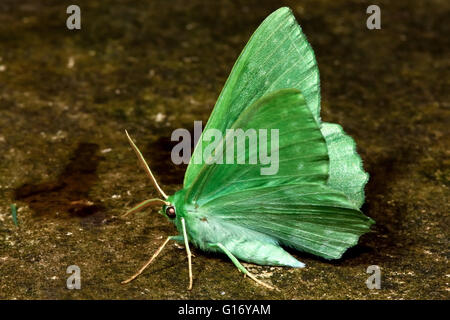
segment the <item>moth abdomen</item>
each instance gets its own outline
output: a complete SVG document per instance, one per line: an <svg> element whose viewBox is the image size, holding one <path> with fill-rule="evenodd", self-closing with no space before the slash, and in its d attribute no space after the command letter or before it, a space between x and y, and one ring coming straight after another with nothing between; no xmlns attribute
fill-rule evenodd
<svg viewBox="0 0 450 320"><path fill-rule="evenodd" d="M227 239L229 240L222 244L235 256L240 259L248 262L261 265L282 266L301 268L305 266L304 264L296 259L276 243L272 241L268 242L251 239Z"/></svg>

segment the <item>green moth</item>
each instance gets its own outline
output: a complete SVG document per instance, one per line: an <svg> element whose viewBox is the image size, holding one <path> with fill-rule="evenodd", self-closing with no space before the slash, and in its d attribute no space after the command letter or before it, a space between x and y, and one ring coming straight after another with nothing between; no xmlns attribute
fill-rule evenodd
<svg viewBox="0 0 450 320"><path fill-rule="evenodd" d="M283 266L301 268L305 265L282 248L288 247L329 259L339 259L348 248L356 245L360 236L368 231L374 222L359 210L364 201L364 187L368 180L368 175L364 170L353 139L344 133L340 125L320 122L320 84L318 66L312 49L289 8L283 7L269 15L253 34L234 66L219 97L202 135L209 129L219 130L224 137L214 152L229 145L231 139L225 134L227 129L278 129L278 172L272 175L261 175L261 164L219 164L191 161L195 157L201 157L212 142L200 140L195 149L185 174L183 188L171 196L167 196L160 187L140 152L127 133L131 145L154 185L163 199L148 199L126 213L131 213L153 204L162 204L162 212L177 228L179 235L168 237L149 261L132 277L122 283L132 281L154 260L170 239L185 243L189 265L189 289L192 289L192 272L189 242L204 251L220 252L228 256L240 271L262 285L273 288L260 281L240 264L239 260L262 265Z"/></svg>

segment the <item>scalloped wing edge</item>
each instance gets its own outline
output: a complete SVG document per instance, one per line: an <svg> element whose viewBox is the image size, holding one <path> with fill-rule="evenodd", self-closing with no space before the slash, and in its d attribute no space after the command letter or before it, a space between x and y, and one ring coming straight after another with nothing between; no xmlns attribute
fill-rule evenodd
<svg viewBox="0 0 450 320"><path fill-rule="evenodd" d="M341 126L337 124L323 122L321 125L321 131L326 141L327 145L330 162L329 175L327 185L334 189L344 193L347 197L356 207L360 208L364 202L365 195L364 190L365 186L369 179L369 174L364 171L362 159L357 152L356 144L352 137L346 134Z"/></svg>

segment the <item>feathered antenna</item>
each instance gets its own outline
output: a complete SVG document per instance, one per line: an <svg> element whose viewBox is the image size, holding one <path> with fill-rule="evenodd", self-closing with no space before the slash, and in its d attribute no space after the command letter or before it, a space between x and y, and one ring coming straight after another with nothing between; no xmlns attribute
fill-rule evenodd
<svg viewBox="0 0 450 320"><path fill-rule="evenodd" d="M139 161L143 167L150 179L153 184L157 190L163 197L165 199L169 198L168 197L160 187L157 182L149 167L144 158L142 154L133 141L126 130L125 131L128 139L131 146L135 152L137 156Z"/></svg>

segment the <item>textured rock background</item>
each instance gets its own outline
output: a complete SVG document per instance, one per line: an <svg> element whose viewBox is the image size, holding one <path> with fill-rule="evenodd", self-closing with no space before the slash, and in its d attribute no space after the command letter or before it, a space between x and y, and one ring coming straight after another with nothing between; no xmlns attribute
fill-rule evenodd
<svg viewBox="0 0 450 320"><path fill-rule="evenodd" d="M107 1L75 1L82 10L82 30L70 32L65 26L67 2L57 0L23 1L3 0L0 4L0 299L153 299L157 298L324 299L448 299L449 209L449 154L448 149L450 60L448 19L450 6L448 1L377 1L382 11L382 30L370 31L365 26L368 1ZM184 169L170 162L170 134L174 128L192 127L194 119L206 121L234 62L250 35L268 14L284 4L292 7L316 53L322 80L322 118L326 121L339 123L354 137L371 178L366 189L367 201L362 210L378 222L366 236L339 261L329 262L301 253L294 254L308 266L301 270L250 266L253 271L280 288L280 292L268 291L243 278L226 258L208 255L194 249L194 289L187 292L187 264L184 251L171 244L145 273L131 284L124 286L119 282L135 272L175 228L153 210L137 214L127 221L117 217L137 202L156 194L137 163L124 135L125 127L132 133L166 192L172 193L181 187ZM368 290L365 284L368 265L380 265L382 273L382 290ZM66 267L74 264L81 268L82 290L66 290ZM12 223L10 203L18 204L19 228Z"/></svg>

